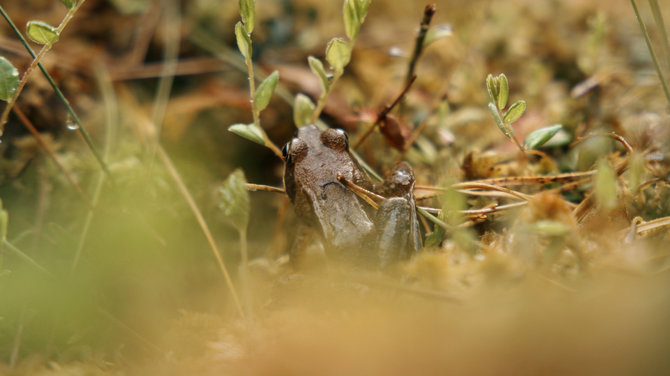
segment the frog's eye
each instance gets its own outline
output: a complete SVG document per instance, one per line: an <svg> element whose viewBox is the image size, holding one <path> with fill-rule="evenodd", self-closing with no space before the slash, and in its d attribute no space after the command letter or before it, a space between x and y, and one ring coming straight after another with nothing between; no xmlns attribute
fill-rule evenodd
<svg viewBox="0 0 670 376"><path fill-rule="evenodd" d="M301 156L304 155L307 149L307 146L304 141L296 137L284 145L282 149L282 154L286 162L287 163L291 163L295 162L300 159Z"/></svg>
<svg viewBox="0 0 670 376"><path fill-rule="evenodd" d="M339 129L328 129L321 133L320 138L323 145L335 150L341 150L343 151L348 149L348 138L346 134L343 130Z"/></svg>
<svg viewBox="0 0 670 376"><path fill-rule="evenodd" d="M349 146L349 142L348 135L342 129L338 129L336 130L341 137L343 137L345 144L345 148L349 149L348 148Z"/></svg>
<svg viewBox="0 0 670 376"><path fill-rule="evenodd" d="M290 149L290 145L292 141L289 141L283 146L281 150L284 160L288 163L290 158L289 149Z"/></svg>

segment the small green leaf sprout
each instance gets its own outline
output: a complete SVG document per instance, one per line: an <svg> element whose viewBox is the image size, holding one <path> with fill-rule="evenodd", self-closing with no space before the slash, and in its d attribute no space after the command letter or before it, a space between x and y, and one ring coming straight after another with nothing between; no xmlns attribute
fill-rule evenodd
<svg viewBox="0 0 670 376"><path fill-rule="evenodd" d="M270 75L259 85L258 90L256 87L252 57L253 52L251 34L254 28L255 20L255 0L239 0L239 6L241 21L236 24L234 29L237 45L240 52L244 58L247 69L249 82L250 100L252 107L253 124L236 124L229 126L228 130L233 133L252 141L265 146L272 150L274 154L283 159L282 154L278 147L270 140L260 124L260 112L264 110L269 103L278 82L279 76L276 70Z"/></svg>
<svg viewBox="0 0 670 376"><path fill-rule="evenodd" d="M79 0L60 0L67 9L72 9L77 5L77 1Z"/></svg>
<svg viewBox="0 0 670 376"><path fill-rule="evenodd" d="M525 149L529 150L538 148L545 144L548 141L557 133L562 129L562 125L560 124L550 126L541 128L534 131L527 135L525 139L523 144Z"/></svg>
<svg viewBox="0 0 670 376"><path fill-rule="evenodd" d="M265 138L263 130L254 123L246 124L241 124L240 123L229 126L228 130L233 133L244 138L261 145L265 145Z"/></svg>
<svg viewBox="0 0 670 376"><path fill-rule="evenodd" d="M255 20L255 0L239 0L240 15L245 29L248 34L251 34L254 28Z"/></svg>
<svg viewBox="0 0 670 376"><path fill-rule="evenodd" d="M41 21L36 21L32 20L27 22L26 27L26 32L29 38L33 41L40 44L46 45L50 45L55 43L58 41L59 37L58 29L48 24Z"/></svg>
<svg viewBox="0 0 670 376"><path fill-rule="evenodd" d="M334 85L342 75L351 58L354 43L367 14L371 0L344 0L343 7L343 20L347 39L337 37L333 38L328 42L325 53L325 59L334 73L329 74L326 70L322 61L312 56L308 57L308 63L312 72L319 78L322 90L315 105L302 94L298 94L295 99L294 112L295 126L300 126L316 122L324 108L328 97ZM307 111L311 106L311 112L307 118Z"/></svg>
<svg viewBox="0 0 670 376"><path fill-rule="evenodd" d="M269 103L272 95L278 82L279 76L278 72L275 71L267 77L264 81L262 81L257 90L254 100L254 106L257 111L261 111L265 109Z"/></svg>
<svg viewBox="0 0 670 376"><path fill-rule="evenodd" d="M508 139L512 140L523 154L527 150L538 148L543 145L563 128L560 124L537 129L529 134L524 141L523 147L515 136L511 124L518 120L525 112L527 106L525 100L518 100L508 107L507 106L509 99L509 83L507 77L503 74L496 76L489 74L486 79L486 85L490 100L488 107L494 119L496 124L501 131Z"/></svg>
<svg viewBox="0 0 670 376"><path fill-rule="evenodd" d="M317 58L309 55L308 59L308 63L313 74L319 78L321 86L322 91L328 91L330 86L329 78L327 73L324 67L322 62Z"/></svg>
<svg viewBox="0 0 670 376"><path fill-rule="evenodd" d="M315 106L309 97L301 93L297 94L295 99L293 112L294 122L297 128L298 127L312 123L312 115L315 110Z"/></svg>
<svg viewBox="0 0 670 376"><path fill-rule="evenodd" d="M252 54L251 46L252 44L250 36L248 32L246 31L242 22L238 22L235 26L235 34L238 48L241 53L245 59L250 59Z"/></svg>

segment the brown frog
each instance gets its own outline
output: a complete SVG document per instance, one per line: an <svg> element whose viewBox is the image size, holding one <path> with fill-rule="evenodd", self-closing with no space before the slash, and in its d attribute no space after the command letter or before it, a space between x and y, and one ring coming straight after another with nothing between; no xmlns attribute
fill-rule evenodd
<svg viewBox="0 0 670 376"><path fill-rule="evenodd" d="M288 195L302 224L316 229L322 236L327 255L351 261L371 261L383 266L407 257L421 248L421 243L413 193L414 179L411 167L405 162L398 163L380 186L374 186L365 172L349 151L348 138L342 130L334 129L319 130L314 124L300 127L295 137L284 146L283 151L285 159L284 184ZM338 180L339 175L362 187L386 197L376 212L353 192ZM299 262L304 247L297 244L292 249L291 258L294 265Z"/></svg>

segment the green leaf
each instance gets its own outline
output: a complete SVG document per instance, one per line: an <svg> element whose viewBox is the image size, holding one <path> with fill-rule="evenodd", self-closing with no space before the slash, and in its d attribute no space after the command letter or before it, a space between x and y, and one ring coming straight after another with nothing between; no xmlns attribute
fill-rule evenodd
<svg viewBox="0 0 670 376"><path fill-rule="evenodd" d="M504 109L506 107L509 95L509 91L508 80L504 74L500 74L498 77L498 84L499 90L497 100L497 105L500 110Z"/></svg>
<svg viewBox="0 0 670 376"><path fill-rule="evenodd" d="M554 220L540 220L530 225L529 230L536 234L543 236L560 237L568 234L571 230L571 228L563 222Z"/></svg>
<svg viewBox="0 0 670 376"><path fill-rule="evenodd" d="M251 47L252 43L249 35L245 29L242 22L238 22L235 26L235 32L238 48L246 60L251 59L252 54Z"/></svg>
<svg viewBox="0 0 670 376"><path fill-rule="evenodd" d="M236 169L227 178L220 189L221 200L219 205L225 215L230 219L234 226L240 231L246 230L249 220L250 203L249 196L246 186L247 181L243 172L241 169Z"/></svg>
<svg viewBox="0 0 670 376"><path fill-rule="evenodd" d="M50 25L41 21L36 21L32 20L27 22L26 26L27 32L28 37L35 42L41 44L52 44L58 41L59 37L57 29Z"/></svg>
<svg viewBox="0 0 670 376"><path fill-rule="evenodd" d="M534 131L527 135L523 143L524 149L535 149L543 145L553 137L557 133L562 129L562 125L560 124L550 126L541 128Z"/></svg>
<svg viewBox="0 0 670 376"><path fill-rule="evenodd" d="M526 102L523 100L518 100L510 106L510 107L503 117L503 121L508 124L513 122L517 120L522 116L526 109ZM502 90L501 95L502 97Z"/></svg>
<svg viewBox="0 0 670 376"><path fill-rule="evenodd" d="M17 69L4 57L0 56L0 100L7 101L12 98L19 84L19 73Z"/></svg>
<svg viewBox="0 0 670 376"><path fill-rule="evenodd" d="M295 126L298 127L311 123L312 117L315 110L315 106L309 97L301 93L300 93L295 96L294 111L293 115Z"/></svg>
<svg viewBox="0 0 670 376"><path fill-rule="evenodd" d="M228 130L233 133L245 138L251 141L261 145L265 145L265 134L263 130L258 126L254 123L248 124L238 124L240 123L229 126Z"/></svg>
<svg viewBox="0 0 670 376"><path fill-rule="evenodd" d="M277 84L279 77L278 71L275 71L267 77L259 86L256 92L254 102L253 104L257 111L261 111L266 108L269 102Z"/></svg>
<svg viewBox="0 0 670 376"><path fill-rule="evenodd" d="M65 6L67 9L71 9L74 8L77 3L77 0L60 0Z"/></svg>
<svg viewBox="0 0 670 376"><path fill-rule="evenodd" d="M497 99L499 94L499 83L498 78L494 77L492 74L488 74L486 80L487 89L490 97L490 100L495 103L497 103Z"/></svg>
<svg viewBox="0 0 670 376"><path fill-rule="evenodd" d="M617 204L617 195L616 176L613 169L609 164L606 159L602 158L598 161L597 170L594 181L594 190L597 204L600 209L609 210L615 208Z"/></svg>
<svg viewBox="0 0 670 376"><path fill-rule="evenodd" d="M453 35L453 27L448 24L442 24L430 28L426 34L423 44L424 48L436 41Z"/></svg>
<svg viewBox="0 0 670 376"><path fill-rule="evenodd" d="M255 0L239 0L240 15L245 29L248 34L251 34L254 28L255 20Z"/></svg>
<svg viewBox="0 0 670 376"><path fill-rule="evenodd" d="M496 124L503 133L508 139L512 139L511 129L506 126L501 119L496 106L493 102L489 102L488 107L493 116L495 120Z"/></svg>
<svg viewBox="0 0 670 376"><path fill-rule="evenodd" d="M319 59L309 55L308 59L308 63L311 70L320 80L323 92L327 92L329 88L330 84L328 77L322 62Z"/></svg>
<svg viewBox="0 0 670 376"><path fill-rule="evenodd" d="M359 24L363 23L366 17L371 0L355 0L354 2L357 8L357 12L359 20Z"/></svg>
<svg viewBox="0 0 670 376"><path fill-rule="evenodd" d="M354 40L358 34L361 24L358 12L358 6L357 4L358 0L345 0L343 6L343 17L345 28L345 32L347 36L350 40Z"/></svg>
<svg viewBox="0 0 670 376"><path fill-rule="evenodd" d="M334 38L329 41L326 50L326 59L336 72L338 74L342 74L345 66L349 63L351 56L351 45L341 38Z"/></svg>

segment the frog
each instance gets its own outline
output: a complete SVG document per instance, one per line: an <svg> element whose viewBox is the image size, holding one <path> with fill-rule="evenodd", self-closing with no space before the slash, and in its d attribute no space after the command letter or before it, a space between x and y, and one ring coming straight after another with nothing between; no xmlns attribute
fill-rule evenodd
<svg viewBox="0 0 670 376"><path fill-rule="evenodd" d="M350 150L347 134L343 130L331 128L321 130L314 123L299 128L294 138L287 143L282 150L285 159L284 178L285 190L292 204L299 221L298 235L289 253L291 263L295 266L299 265L306 246L300 244L306 232L313 228L319 234L328 257L353 262L376 265L385 268L398 261L406 259L421 249L422 243L413 192L415 178L411 166L405 162L397 163L381 184L373 184L370 178ZM376 211L341 182L345 180L385 197Z"/></svg>

